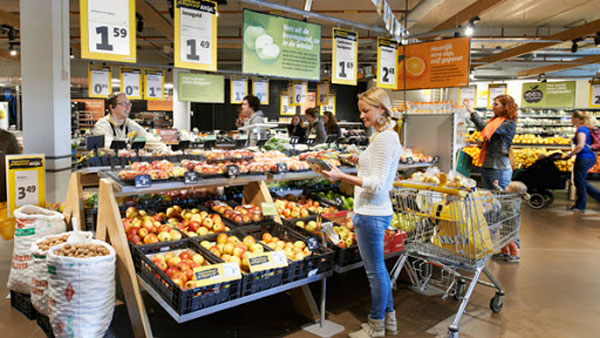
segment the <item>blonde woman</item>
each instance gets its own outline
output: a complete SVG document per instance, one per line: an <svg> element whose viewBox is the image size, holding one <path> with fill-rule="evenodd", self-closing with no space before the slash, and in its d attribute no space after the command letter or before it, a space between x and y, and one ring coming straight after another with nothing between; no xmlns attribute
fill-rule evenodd
<svg viewBox="0 0 600 338"><path fill-rule="evenodd" d="M586 181L586 176L588 172L597 162L597 154L591 150L592 140L591 131L594 127L595 120L589 112L575 111L571 117L571 122L577 129L573 142L575 146L573 150L564 157L569 158L576 155L576 159L574 165L574 182L576 189L576 193L577 197L574 205L567 208L567 210L574 211L585 211L586 205L586 192L600 203L600 192L594 187Z"/></svg>
<svg viewBox="0 0 600 338"><path fill-rule="evenodd" d="M389 193L392 188L400 156L401 150L398 134L393 130L394 124L391 118L391 102L385 91L379 88L373 88L363 93L358 95L358 106L360 113L360 117L366 127L374 127L376 133L370 138L370 144L358 159L358 176L343 174L335 165L330 171L323 171L322 174L332 181L341 180L355 185L354 198L354 213L353 221L360 253L364 263L369 283L372 300L372 304L367 323L363 323L361 330L351 333L349 337L384 337L386 333L394 335L398 333L389 274L385 265L383 253L384 232L391 223L393 211Z"/></svg>

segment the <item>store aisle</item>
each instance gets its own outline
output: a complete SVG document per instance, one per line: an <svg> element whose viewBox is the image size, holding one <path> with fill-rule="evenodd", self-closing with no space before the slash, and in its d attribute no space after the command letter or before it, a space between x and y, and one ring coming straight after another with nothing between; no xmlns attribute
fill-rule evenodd
<svg viewBox="0 0 600 338"><path fill-rule="evenodd" d="M600 206L591 202L589 208L597 210L582 214L575 214L564 211L564 196L557 196L557 202L551 208L539 211L524 206L521 237L522 246L520 263L489 262L488 266L505 287L507 295L502 313L494 314L489 310L489 302L494 293L491 289L478 286L461 321L461 337L595 337L600 330ZM146 298L155 337L165 337L200 335L207 337L313 337L298 328L310 322L294 313L288 295L280 294L178 326L152 299ZM402 284L395 294L401 337L433 337L444 334L458 306L457 301L417 295ZM331 278L328 283L328 303L329 319L345 326L347 331L337 336L345 337L349 331L356 330L367 314L370 301L366 279L363 271L357 270L344 275ZM0 292L3 296L0 302L0 336L4 338L44 337L35 322L29 320L10 307L9 300L5 298L9 259L13 243L1 241L0 246ZM118 306L112 328L113 336L126 337L131 335L125 307ZM313 289L318 294L318 285Z"/></svg>

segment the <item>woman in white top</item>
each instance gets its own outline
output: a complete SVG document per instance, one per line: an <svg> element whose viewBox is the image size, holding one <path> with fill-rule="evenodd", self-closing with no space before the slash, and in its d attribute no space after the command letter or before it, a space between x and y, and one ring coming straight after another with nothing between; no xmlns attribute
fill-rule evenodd
<svg viewBox="0 0 600 338"><path fill-rule="evenodd" d="M386 332L393 335L397 334L397 327L389 274L385 265L383 253L383 245L384 233L390 224L393 212L389 193L393 186L401 150L398 134L393 129L394 124L391 118L391 102L385 91L379 88L373 88L363 93L358 95L358 107L360 111L360 117L366 127L374 127L376 133L370 138L370 144L358 159L358 176L343 174L338 168L334 167L329 171L325 171L321 173L332 181L341 180L355 185L354 198L354 215L353 220L360 252L369 281L372 300L372 306L367 323L363 323L360 331L351 333L349 337L384 337Z"/></svg>

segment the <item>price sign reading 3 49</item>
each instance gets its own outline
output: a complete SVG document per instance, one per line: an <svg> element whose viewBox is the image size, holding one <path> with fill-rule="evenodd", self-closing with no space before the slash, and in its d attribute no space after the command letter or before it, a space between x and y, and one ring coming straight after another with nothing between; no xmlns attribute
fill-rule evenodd
<svg viewBox="0 0 600 338"><path fill-rule="evenodd" d="M396 41L382 38L378 38L378 46L377 69L377 87L386 88L395 88L397 83L396 69L397 63L397 50L398 44Z"/></svg>
<svg viewBox="0 0 600 338"><path fill-rule="evenodd" d="M216 71L216 15L217 7L215 3L207 1L180 0L176 0L175 17L175 66L203 70Z"/></svg>
<svg viewBox="0 0 600 338"><path fill-rule="evenodd" d="M356 85L357 77L357 70L356 66L357 58L357 40L358 36L357 32L337 28L333 27L333 33L334 41L333 45L332 68L332 83L351 85Z"/></svg>

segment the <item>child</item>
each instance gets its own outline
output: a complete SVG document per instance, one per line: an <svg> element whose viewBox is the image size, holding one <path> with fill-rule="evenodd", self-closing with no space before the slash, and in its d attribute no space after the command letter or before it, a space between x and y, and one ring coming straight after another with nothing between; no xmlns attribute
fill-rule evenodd
<svg viewBox="0 0 600 338"><path fill-rule="evenodd" d="M511 242L502 248L500 253L493 255L493 258L503 259L507 262L512 263L516 263L520 262L519 249L516 242L520 240L517 237L517 240ZM507 187L505 191L511 193L521 194L527 200L530 196L526 193L527 189L525 184L521 182L517 181L511 181ZM494 181L494 186L498 190L502 190L498 185L498 181Z"/></svg>

